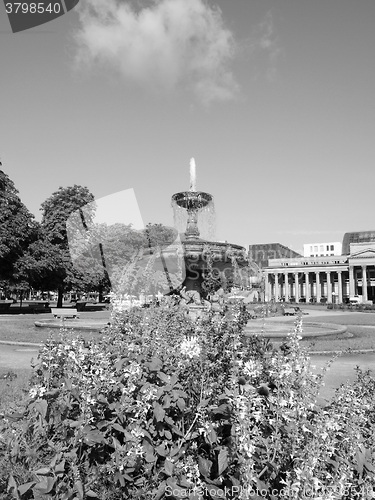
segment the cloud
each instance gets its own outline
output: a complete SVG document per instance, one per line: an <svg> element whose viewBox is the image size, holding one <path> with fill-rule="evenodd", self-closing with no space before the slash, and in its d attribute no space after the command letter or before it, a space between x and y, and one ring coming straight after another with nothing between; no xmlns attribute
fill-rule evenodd
<svg viewBox="0 0 375 500"><path fill-rule="evenodd" d="M246 41L247 43L244 49L249 49L253 56L257 56L259 58L257 62L253 60L257 70L260 74L265 75L266 79L271 82L275 80L277 76L277 64L284 51L280 42L275 25L272 13L269 11L255 29L253 35Z"/></svg>
<svg viewBox="0 0 375 500"><path fill-rule="evenodd" d="M201 102L208 104L214 101L223 101L233 99L237 94L239 87L230 68L230 64L236 53L236 42L232 32L225 27L220 9L209 5L203 0L147 0L147 4L136 9L128 0L84 0L78 10L80 22L80 27L75 37L77 44L77 63L81 66L103 65L119 72L124 79L139 85L165 91L180 89L191 90Z"/></svg>

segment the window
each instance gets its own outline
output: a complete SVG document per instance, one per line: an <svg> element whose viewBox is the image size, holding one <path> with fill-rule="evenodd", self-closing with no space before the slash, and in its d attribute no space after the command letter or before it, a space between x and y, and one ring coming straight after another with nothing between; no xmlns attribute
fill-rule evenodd
<svg viewBox="0 0 375 500"><path fill-rule="evenodd" d="M329 245L326 245L326 251L329 251Z"/></svg>
<svg viewBox="0 0 375 500"><path fill-rule="evenodd" d="M330 250L333 251L334 251L334 245L330 245Z"/></svg>

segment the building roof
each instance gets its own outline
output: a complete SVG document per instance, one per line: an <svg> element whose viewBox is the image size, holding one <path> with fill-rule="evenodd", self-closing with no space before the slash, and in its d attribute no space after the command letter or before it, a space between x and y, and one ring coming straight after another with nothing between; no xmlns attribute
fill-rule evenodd
<svg viewBox="0 0 375 500"><path fill-rule="evenodd" d="M375 242L375 230L370 230L368 231L348 232L344 234L342 246L342 255L350 255L350 243L358 243Z"/></svg>

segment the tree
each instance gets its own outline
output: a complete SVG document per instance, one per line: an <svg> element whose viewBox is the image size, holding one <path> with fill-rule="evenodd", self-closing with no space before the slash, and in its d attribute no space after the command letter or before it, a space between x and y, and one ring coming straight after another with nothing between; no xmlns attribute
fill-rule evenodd
<svg viewBox="0 0 375 500"><path fill-rule="evenodd" d="M10 281L13 279L15 263L25 251L27 247L36 236L37 224L34 220L34 217L23 204L13 183L7 175L0 169L0 279Z"/></svg>
<svg viewBox="0 0 375 500"><path fill-rule="evenodd" d="M75 185L67 188L61 187L48 198L41 206L43 214L41 225L42 233L38 243L31 247L29 255L31 267L34 271L34 281L38 278L43 282L44 286L48 285L52 289L57 289L58 293L57 307L62 307L63 293L75 286L81 286L85 285L84 278L74 266L69 251L66 223L70 215L84 206L94 201L94 197L87 187Z"/></svg>

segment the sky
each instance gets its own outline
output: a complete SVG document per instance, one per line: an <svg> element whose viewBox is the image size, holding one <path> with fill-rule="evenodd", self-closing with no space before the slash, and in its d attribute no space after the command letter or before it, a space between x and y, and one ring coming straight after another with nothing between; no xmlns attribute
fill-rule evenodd
<svg viewBox="0 0 375 500"><path fill-rule="evenodd" d="M143 221L173 225L171 195L189 189L189 159L195 157L198 189L212 194L215 199L217 239L241 245L278 242L302 253L303 243L341 241L345 232L374 229L375 133L375 2L371 0L121 0L84 0L66 15L38 27L12 34L4 5L0 2L0 157L5 173L13 180L25 205L40 220L40 206L59 186L86 185L97 199L133 188Z"/></svg>

